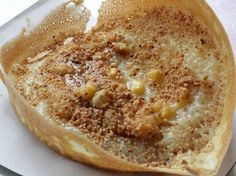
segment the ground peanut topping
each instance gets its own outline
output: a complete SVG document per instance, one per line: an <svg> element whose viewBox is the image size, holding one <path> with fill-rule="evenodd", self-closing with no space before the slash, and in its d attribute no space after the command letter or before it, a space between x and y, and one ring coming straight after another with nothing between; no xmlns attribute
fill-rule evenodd
<svg viewBox="0 0 236 176"><path fill-rule="evenodd" d="M175 156L190 151L198 151L207 143L215 131L208 130L220 121L215 119L222 115L222 103L221 99L224 86L223 81L224 77L219 65L224 62L211 35L195 20L190 16L184 14L177 10L165 7L154 10L137 15L130 16L128 19L118 18L114 21L108 22L101 21L89 32L75 34L51 47L34 57L26 59L13 69L13 73L17 76L16 87L21 94L43 115L53 119L60 124L76 127L103 148L128 161L149 166L168 166L175 160ZM211 61L211 70L203 68ZM213 79L217 72L218 79Z"/></svg>

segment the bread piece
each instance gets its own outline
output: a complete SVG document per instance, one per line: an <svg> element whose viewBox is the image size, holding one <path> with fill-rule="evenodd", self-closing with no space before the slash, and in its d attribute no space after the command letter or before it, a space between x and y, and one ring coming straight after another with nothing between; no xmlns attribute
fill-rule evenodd
<svg viewBox="0 0 236 176"><path fill-rule="evenodd" d="M232 114L234 109L235 89L235 71L233 55L227 36L219 21L205 2L197 0L190 1L148 0L144 2L127 0L111 1L107 0L102 6L97 25L89 32L83 34L88 18L88 11L84 11L83 18L79 19L75 18L70 22L62 20L69 16L67 4L61 6L58 10L54 12L28 36L21 35L16 39L2 47L1 64L3 68L1 76L8 90L12 107L22 122L42 140L55 150L75 160L102 168L124 171L153 172L159 172L186 175L215 175L220 166L229 144L232 133ZM62 24L54 18L61 14ZM48 26L48 36L44 32L44 26ZM66 34L60 33L67 30Z"/></svg>

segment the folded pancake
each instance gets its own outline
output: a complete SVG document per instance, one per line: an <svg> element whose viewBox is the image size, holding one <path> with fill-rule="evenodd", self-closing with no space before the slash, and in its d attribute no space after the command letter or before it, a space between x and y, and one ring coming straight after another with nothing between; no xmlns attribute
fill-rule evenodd
<svg viewBox="0 0 236 176"><path fill-rule="evenodd" d="M195 0L191 1L154 0L142 1L120 0L116 1L108 0L102 3L96 25L90 30L86 30L90 12L78 2L69 2L63 5L50 15L32 32L28 35L23 34L13 41L2 47L1 64L3 68L2 78L8 89L12 106L19 117L40 139L62 154L79 161L102 168L125 171L139 171L171 173L185 175L216 175L228 147L232 133L232 114L234 109L235 87L235 67L231 48L226 34L219 21L204 1ZM80 19L72 12L80 10Z"/></svg>

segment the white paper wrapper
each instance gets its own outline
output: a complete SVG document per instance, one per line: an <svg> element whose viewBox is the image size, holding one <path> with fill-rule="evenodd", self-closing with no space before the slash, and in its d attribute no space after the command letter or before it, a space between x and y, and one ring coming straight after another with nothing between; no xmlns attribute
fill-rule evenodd
<svg viewBox="0 0 236 176"><path fill-rule="evenodd" d="M1 81L0 84L0 164L24 176L57 176L88 176L92 175L97 176L120 175L128 176L132 175L139 176L148 174L139 174L113 173L92 168L69 160L54 152L41 142L32 134L27 129L18 119L14 113L10 105L7 92ZM229 36L235 53L236 53L236 31L235 33L236 25L236 7L235 0L208 0L209 3L215 11L222 22ZM236 160L236 113L234 116L234 132L231 144L223 163L222 167L218 176L225 176Z"/></svg>

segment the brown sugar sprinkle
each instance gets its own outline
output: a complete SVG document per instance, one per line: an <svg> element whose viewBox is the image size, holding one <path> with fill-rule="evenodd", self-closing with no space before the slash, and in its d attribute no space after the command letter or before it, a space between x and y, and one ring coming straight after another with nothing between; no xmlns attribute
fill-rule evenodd
<svg viewBox="0 0 236 176"><path fill-rule="evenodd" d="M50 55L33 63L22 63L13 68L12 73L18 76L16 87L25 98L42 113L62 124L70 125L79 129L95 142L106 150L112 152L122 159L152 167L159 166L167 167L174 161L176 156L189 150L196 151L201 150L202 146L206 145L214 132L208 129L217 124L216 119L222 115L221 100L224 88L221 77L215 83L202 79L192 70L185 65L185 59L191 53L190 49L194 48L203 58L207 58L210 54L219 56L216 58L222 62L213 39L206 29L191 17L186 15L179 11L162 7L149 12L146 12L140 16L134 16L129 19L117 18L116 23L100 21L96 27L87 33L74 35L70 42L60 42L50 47ZM132 83L139 83L139 87L132 88ZM48 105L43 109L42 103Z"/></svg>

